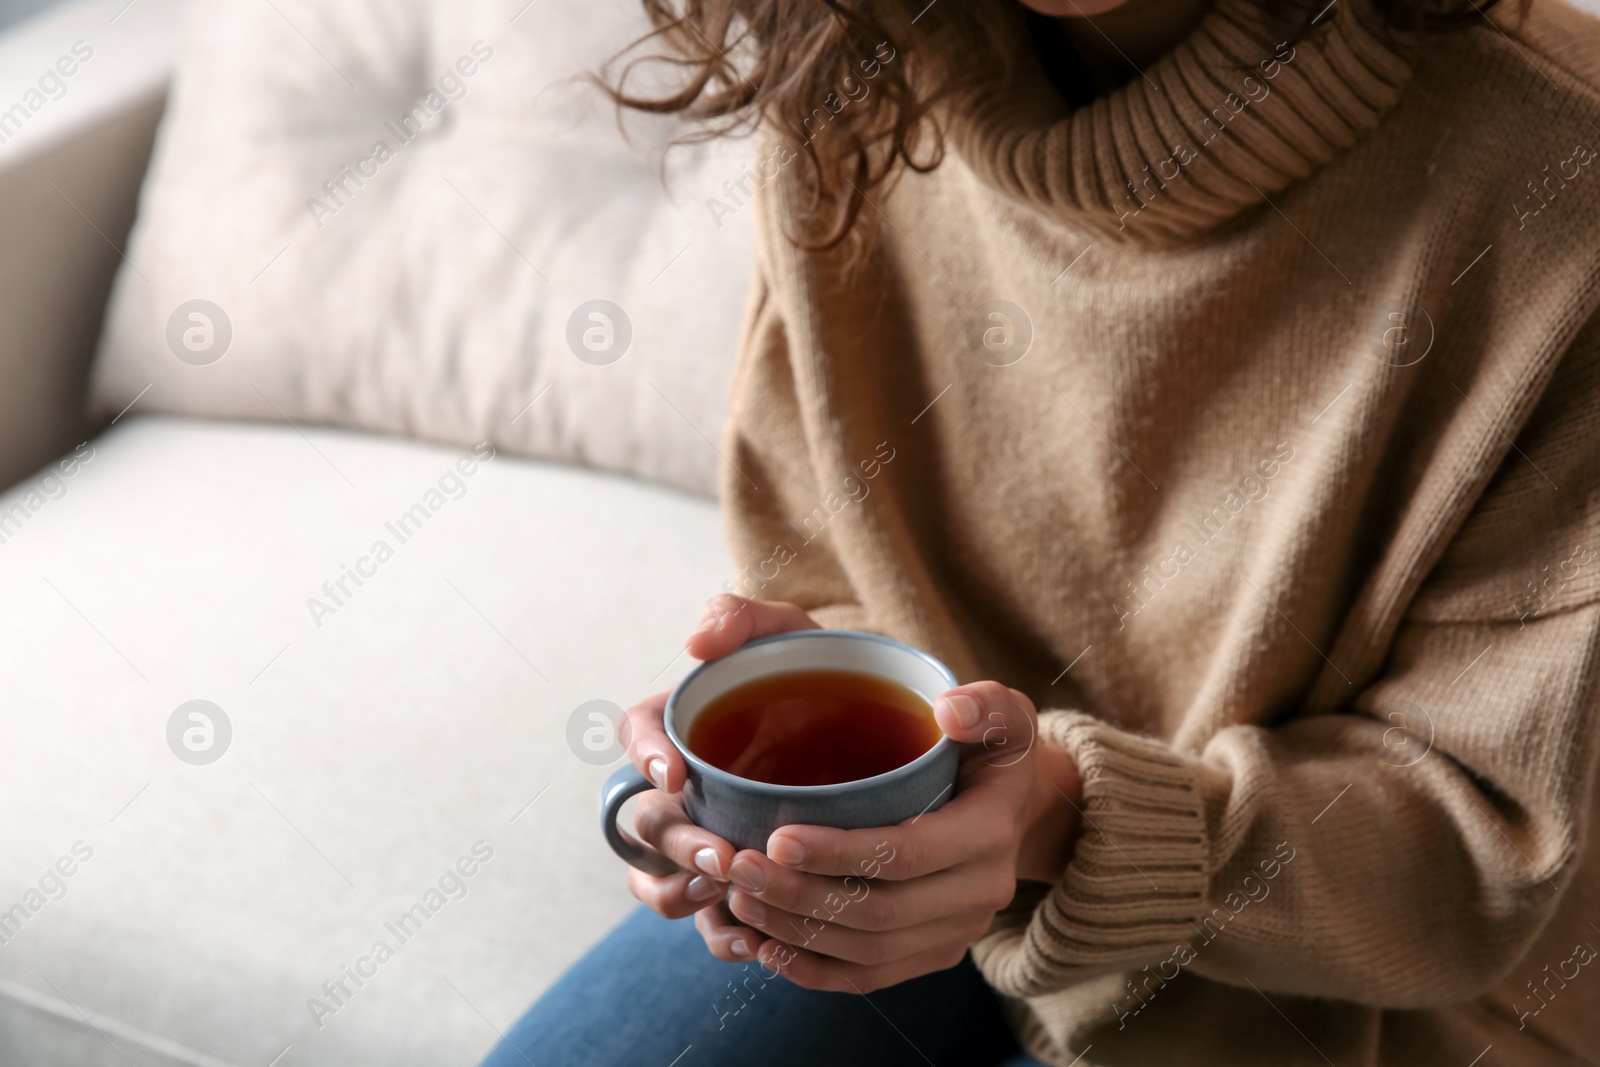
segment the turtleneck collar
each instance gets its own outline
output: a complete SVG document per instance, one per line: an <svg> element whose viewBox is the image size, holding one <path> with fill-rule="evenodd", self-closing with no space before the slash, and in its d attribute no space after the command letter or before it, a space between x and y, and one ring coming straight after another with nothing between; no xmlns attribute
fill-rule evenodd
<svg viewBox="0 0 1600 1067"><path fill-rule="evenodd" d="M1306 36L1286 45L1256 0L1220 0L1191 35L1124 86L1070 111L1037 63L1020 64L1014 78L978 90L949 118L950 143L979 177L1064 222L1122 239L1175 243L1202 234L1314 172L1371 130L1397 100L1412 71L1415 40L1391 31L1369 0L1336 0Z"/></svg>

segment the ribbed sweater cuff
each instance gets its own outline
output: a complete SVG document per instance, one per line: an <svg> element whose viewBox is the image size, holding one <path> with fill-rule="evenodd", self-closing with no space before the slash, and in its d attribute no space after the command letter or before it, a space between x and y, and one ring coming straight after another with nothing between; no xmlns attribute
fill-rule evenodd
<svg viewBox="0 0 1600 1067"><path fill-rule="evenodd" d="M994 930L974 946L974 958L992 985L1005 994L1022 997L1040 995L1096 974L1163 957L1195 934L1191 922L1203 912L1207 886L1209 842L1197 766L1158 741L1128 734L1079 711L1047 711L1040 715L1041 739L1067 750L1076 760L1083 782L1083 831L1063 877L1023 922L1001 920Z"/></svg>

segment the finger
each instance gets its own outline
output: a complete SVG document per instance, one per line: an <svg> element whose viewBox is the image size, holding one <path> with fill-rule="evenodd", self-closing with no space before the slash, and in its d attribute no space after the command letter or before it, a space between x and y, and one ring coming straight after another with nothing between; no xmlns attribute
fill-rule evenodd
<svg viewBox="0 0 1600 1067"><path fill-rule="evenodd" d="M1015 846L1018 829L1010 795L996 788L963 790L943 807L890 827L849 830L797 824L780 827L769 836L765 855L776 864L813 874L899 881L921 877L981 858L1004 855ZM1011 777L1025 777L1013 768L1001 773Z"/></svg>
<svg viewBox="0 0 1600 1067"><path fill-rule="evenodd" d="M1024 694L994 681L981 681L946 691L934 702L934 715L947 734L965 745L958 775L957 792L996 791L1002 804L1026 804L1034 776L1016 769L1033 755L1038 736L1037 715L1032 701Z"/></svg>
<svg viewBox="0 0 1600 1067"><path fill-rule="evenodd" d="M785 602L755 600L726 593L711 598L697 628L686 640L686 649L698 660L711 660L729 654L750 640L779 633L819 628L818 624L796 605Z"/></svg>
<svg viewBox="0 0 1600 1067"><path fill-rule="evenodd" d="M673 794L681 789L687 777L687 766L665 732L663 716L669 693L663 692L646 698L627 710L622 730L626 733L628 755L635 768L659 788Z"/></svg>
<svg viewBox="0 0 1600 1067"><path fill-rule="evenodd" d="M960 963L967 951L966 943L953 943L931 948L917 955L886 964L866 965L837 960L774 939L767 941L757 949L759 961L768 971L779 973L803 988L821 991L868 993L926 974L948 969Z"/></svg>
<svg viewBox="0 0 1600 1067"><path fill-rule="evenodd" d="M986 932L993 914L975 909L941 916L927 923L888 931L861 931L805 915L799 915L766 905L747 891L735 889L728 896L727 906L735 918L762 933L793 946L835 959L866 965L889 964L922 954L929 946L956 942L968 944Z"/></svg>
<svg viewBox="0 0 1600 1067"><path fill-rule="evenodd" d="M735 851L734 847L723 839L691 822L677 799L657 791L648 791L640 796L634 819L635 829L640 839L685 869L705 874L721 882L726 882Z"/></svg>
<svg viewBox="0 0 1600 1067"><path fill-rule="evenodd" d="M755 959L755 951L762 939L761 935L740 923L732 915L725 904L720 901L695 913L695 925L713 956L726 962L747 962Z"/></svg>
<svg viewBox="0 0 1600 1067"><path fill-rule="evenodd" d="M669 919L682 918L721 900L725 890L725 885L707 876L688 871L664 877L652 876L630 866L627 873L627 885L633 896L650 909Z"/></svg>
<svg viewBox="0 0 1600 1067"><path fill-rule="evenodd" d="M1014 750L1030 743L1036 732L1037 715L1031 700L1018 691L993 680L985 680L956 687L941 694L932 705L935 719L946 735L963 744L980 744L996 754L1008 746Z"/></svg>
<svg viewBox="0 0 1600 1067"><path fill-rule="evenodd" d="M963 910L996 912L1009 903L1016 889L1014 876L1002 867L988 863L967 863L909 881L873 880L858 876L838 877L817 876L781 866L755 850L741 850L735 857L729 874L732 885L768 906L785 912L862 931L886 931L917 926Z"/></svg>

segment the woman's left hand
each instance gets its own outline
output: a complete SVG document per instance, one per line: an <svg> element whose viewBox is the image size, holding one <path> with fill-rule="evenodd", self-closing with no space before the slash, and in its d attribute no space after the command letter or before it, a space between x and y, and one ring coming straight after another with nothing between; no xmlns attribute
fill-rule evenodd
<svg viewBox="0 0 1600 1067"><path fill-rule="evenodd" d="M802 824L782 827L769 836L766 854L751 849L738 852L729 870L732 886L726 902L698 911L695 922L713 953L724 959L759 959L764 966L809 989L865 993L955 965L1013 897L1019 877L1053 881L1067 864L1077 835L1080 786L1075 762L1064 751L1038 744L1036 711L1028 697L993 680L950 689L934 703L936 720L947 735L970 746L963 754L954 796L945 806L892 827L848 831Z"/></svg>

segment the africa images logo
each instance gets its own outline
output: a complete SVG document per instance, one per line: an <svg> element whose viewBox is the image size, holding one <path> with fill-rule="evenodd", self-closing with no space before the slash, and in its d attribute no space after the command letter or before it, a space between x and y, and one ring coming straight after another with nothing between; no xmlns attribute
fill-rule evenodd
<svg viewBox="0 0 1600 1067"><path fill-rule="evenodd" d="M321 185L323 196L307 198L306 206L318 230L324 228L325 220L339 214L366 184L378 176L381 167L395 158L399 151L423 133L451 104L464 98L470 89L467 83L494 55L494 49L481 39L471 44L470 55L461 55L415 103L409 110L395 119L384 122L383 127L394 143L385 137L377 138L367 154L342 167Z"/></svg>
<svg viewBox="0 0 1600 1067"><path fill-rule="evenodd" d="M180 360L193 366L205 366L219 361L231 346L232 328L230 319L220 306L208 300L194 299L179 305L171 314L166 325L165 336L170 351Z"/></svg>
<svg viewBox="0 0 1600 1067"><path fill-rule="evenodd" d="M178 759L191 765L202 766L214 762L223 756L231 744L232 734L231 721L222 708L210 701L197 699L185 702L174 710L167 722L166 735L169 748Z"/></svg>

